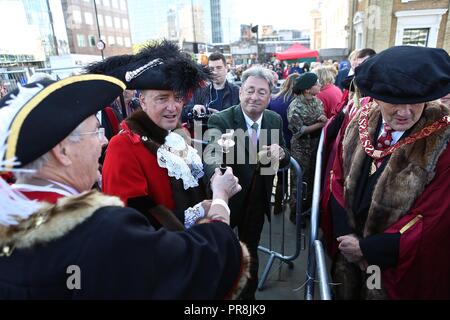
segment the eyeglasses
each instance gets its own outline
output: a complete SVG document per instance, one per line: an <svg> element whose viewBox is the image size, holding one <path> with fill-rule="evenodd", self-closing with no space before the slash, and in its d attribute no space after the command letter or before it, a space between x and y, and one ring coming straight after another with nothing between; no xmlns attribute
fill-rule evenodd
<svg viewBox="0 0 450 320"><path fill-rule="evenodd" d="M98 139L101 140L104 138L105 138L105 128L101 128L103 127L99 128L95 131L79 133L75 133L74 135L79 136L83 135L87 135L96 134Z"/></svg>
<svg viewBox="0 0 450 320"><path fill-rule="evenodd" d="M255 91L254 89L245 89L244 92L246 96L251 96L256 92L256 93L259 98L263 98L267 96L269 92L265 90L261 90Z"/></svg>

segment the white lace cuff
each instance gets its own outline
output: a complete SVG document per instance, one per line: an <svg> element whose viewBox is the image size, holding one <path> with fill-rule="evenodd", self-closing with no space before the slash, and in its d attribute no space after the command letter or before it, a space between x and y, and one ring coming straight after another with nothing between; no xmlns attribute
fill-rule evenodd
<svg viewBox="0 0 450 320"><path fill-rule="evenodd" d="M190 228L191 227L195 224L197 220L204 217L205 215L205 211L200 202L193 207L190 207L184 211L185 215L184 220L184 225L186 229Z"/></svg>

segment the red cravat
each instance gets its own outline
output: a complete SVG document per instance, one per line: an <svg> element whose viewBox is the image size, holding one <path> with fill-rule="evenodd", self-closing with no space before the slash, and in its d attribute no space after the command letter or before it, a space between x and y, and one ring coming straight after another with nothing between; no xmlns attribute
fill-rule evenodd
<svg viewBox="0 0 450 320"><path fill-rule="evenodd" d="M382 151L383 151L391 146L393 142L393 139L392 134L394 131L391 127L384 123L384 131L378 139L376 145L376 149ZM380 158L375 160L376 167L378 168L381 164L384 158Z"/></svg>

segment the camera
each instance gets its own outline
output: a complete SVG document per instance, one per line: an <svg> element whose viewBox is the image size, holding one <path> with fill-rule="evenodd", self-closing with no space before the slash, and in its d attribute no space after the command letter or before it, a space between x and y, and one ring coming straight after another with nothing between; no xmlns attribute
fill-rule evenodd
<svg viewBox="0 0 450 320"><path fill-rule="evenodd" d="M141 108L140 102L138 98L132 98L129 103L129 106L132 112L137 111L135 110L140 110Z"/></svg>

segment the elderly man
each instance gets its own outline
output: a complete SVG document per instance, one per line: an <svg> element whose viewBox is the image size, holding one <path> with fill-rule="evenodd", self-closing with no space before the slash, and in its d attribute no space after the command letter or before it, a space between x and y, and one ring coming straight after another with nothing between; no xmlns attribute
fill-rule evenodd
<svg viewBox="0 0 450 320"><path fill-rule="evenodd" d="M217 52L211 54L208 58L208 66L212 74L212 82L206 87L196 90L193 97L184 109L182 118L185 123L188 119L188 114L194 111L198 113L205 113L207 110L214 113L215 112L223 110L231 106L239 104L239 87L233 83L227 82L227 66L225 56L222 54Z"/></svg>
<svg viewBox="0 0 450 320"><path fill-rule="evenodd" d="M155 227L163 226L172 228L177 225L178 221L188 227L195 219L203 216L210 206L212 200L206 200L202 178L204 174L202 162L196 150L187 144L183 138L181 130L177 130L185 98L207 80L208 76L200 66L180 52L176 46L168 42L163 42L146 47L137 55L112 57L89 67L88 71L92 73L101 73L117 77L125 82L128 90L139 90L142 110L135 112L121 124L121 132L111 140L108 146L102 171L103 179L103 191L108 194L119 196L127 205L136 209L143 213ZM160 215L151 210L155 205L163 205L175 213L176 218L172 218L168 215Z"/></svg>
<svg viewBox="0 0 450 320"><path fill-rule="evenodd" d="M233 163L226 163L233 168L234 174L238 177L243 189L230 203L231 212L231 227L237 226L240 240L247 244L252 258L251 273L251 279L247 288L243 294L243 299L253 299L258 281L258 259L257 250L264 221L264 214L270 215L269 201L271 196L274 172L267 173L257 160L268 156L276 162L280 161L282 166L289 162L289 155L284 142L281 117L274 112L266 109L270 99L273 82L272 71L259 67L253 67L243 73L240 94L241 104L212 115L208 122L209 132L215 135L215 130L224 133L230 129L234 130L237 141L234 151ZM223 156L218 152L214 152L217 142L211 137L210 145L205 153L205 169L207 176L211 176Z"/></svg>
<svg viewBox="0 0 450 320"><path fill-rule="evenodd" d="M333 221L334 236L338 243L339 253L334 257L333 280L341 284L336 287L337 298L351 299L364 298L421 299L450 299L450 201L448 196L450 152L448 145L450 138L449 108L434 101L450 92L450 56L442 49L401 46L390 48L367 60L356 69L355 78L357 88L365 95L371 97L373 101L363 106L347 128L343 143L343 155L339 158L344 175L344 207L332 196L330 204ZM366 278L374 273L377 281Z"/></svg>
<svg viewBox="0 0 450 320"><path fill-rule="evenodd" d="M212 181L214 197L219 200L217 204L213 203L203 224L196 225L184 232L155 231L141 214L132 209L125 208L119 199L90 190L97 178L98 162L102 145L108 143L95 116L97 112L121 93L126 86L115 78L98 75L82 75L43 85L39 83L31 84L0 101L0 170L15 171L19 182L11 187L0 179L0 300L9 299L220 299L233 296L240 280L244 279L246 255L229 226L226 200L239 188L230 168L224 175L217 174Z"/></svg>

